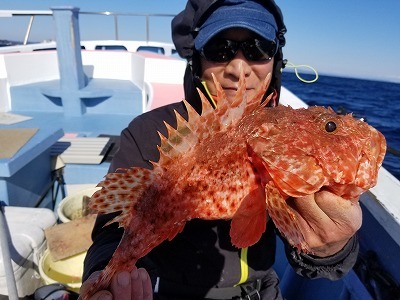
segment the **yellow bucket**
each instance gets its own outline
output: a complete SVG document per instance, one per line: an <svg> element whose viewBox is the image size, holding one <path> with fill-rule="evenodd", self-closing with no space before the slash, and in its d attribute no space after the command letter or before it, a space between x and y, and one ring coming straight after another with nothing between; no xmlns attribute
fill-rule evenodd
<svg viewBox="0 0 400 300"><path fill-rule="evenodd" d="M83 263L86 253L85 252L54 262L51 257L49 250L47 249L44 253L39 262L39 272L44 283L45 284L60 283L65 285L68 289L72 291L79 292L82 283Z"/></svg>

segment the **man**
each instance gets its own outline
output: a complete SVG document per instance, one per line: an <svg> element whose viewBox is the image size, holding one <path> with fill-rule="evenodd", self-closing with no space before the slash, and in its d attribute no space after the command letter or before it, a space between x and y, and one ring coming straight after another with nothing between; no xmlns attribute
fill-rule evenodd
<svg viewBox="0 0 400 300"><path fill-rule="evenodd" d="M266 231L255 245L244 249L237 249L229 243L229 221L212 221L194 220L187 223L183 232L170 242L165 242L153 250L136 265L142 269L116 274L109 291L101 291L92 298L97 300L100 295L113 295L114 299L142 299L143 293L150 294L149 279L144 269L150 274L155 299L237 299L255 295L261 299L282 299L278 285L279 280L272 268L275 257L275 231L272 221L268 222ZM285 28L280 10L273 1L230 0L221 1L189 0L184 11L175 17L172 23L173 38L179 54L188 60L188 67L185 76L185 98L200 113L201 107L196 88L202 89L214 106L219 106L212 74L216 75L229 99L236 93L240 70L244 70L248 96L252 97L256 89L270 72L273 76L266 95L273 92L274 96L270 105L274 105L279 99ZM361 225L361 211L358 203L346 201L326 191L322 191L313 195L288 201L299 222L305 239L314 255L306 255L286 245L288 259L298 273L310 278L323 277L336 280L348 272L355 262L358 250L358 242L354 235ZM151 167L150 161L158 161L159 155L156 145L160 143L157 131L167 135L164 123L176 124L174 110L186 117L187 113L182 103L176 103L139 116L122 132L120 149L110 167L110 171L123 167ZM93 234L94 243L86 256L83 293L93 280L86 280L90 274L105 267L122 236L122 232L113 225L101 228L111 217L106 215L98 218Z"/></svg>

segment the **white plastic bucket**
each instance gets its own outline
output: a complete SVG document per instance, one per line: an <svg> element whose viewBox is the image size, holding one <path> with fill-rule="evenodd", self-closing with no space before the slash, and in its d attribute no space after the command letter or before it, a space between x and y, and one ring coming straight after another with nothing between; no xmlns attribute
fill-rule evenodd
<svg viewBox="0 0 400 300"><path fill-rule="evenodd" d="M86 255L86 251L81 253L58 261L54 262L52 258L48 249L47 249L42 256L39 261L39 272L44 284L60 283L65 285L69 289L73 291L78 292L82 284L83 262Z"/></svg>
<svg viewBox="0 0 400 300"><path fill-rule="evenodd" d="M77 218L82 217L82 211L83 197L85 196L92 197L93 193L101 188L97 187L93 188L85 189L70 195L64 198L59 204L57 211L58 216L61 222L65 223Z"/></svg>

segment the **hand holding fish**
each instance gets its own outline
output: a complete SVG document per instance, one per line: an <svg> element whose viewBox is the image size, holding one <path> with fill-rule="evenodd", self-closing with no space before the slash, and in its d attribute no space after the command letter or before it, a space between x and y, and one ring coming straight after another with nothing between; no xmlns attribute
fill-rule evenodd
<svg viewBox="0 0 400 300"><path fill-rule="evenodd" d="M362 218L361 208L357 200L353 201L346 200L327 191L321 191L314 194L299 198L293 198L288 200L288 205L292 208L304 237L312 252L315 256L322 257L330 256L340 251L361 226Z"/></svg>
<svg viewBox="0 0 400 300"><path fill-rule="evenodd" d="M109 290L100 290L90 297L90 300L110 300L114 299L123 300L149 300L153 299L151 281L149 276L146 270L142 268L134 268L130 273L126 271L117 272L112 278ZM92 274L88 280L83 283L80 292L81 296L85 295L90 288L96 281L101 272L98 271Z"/></svg>

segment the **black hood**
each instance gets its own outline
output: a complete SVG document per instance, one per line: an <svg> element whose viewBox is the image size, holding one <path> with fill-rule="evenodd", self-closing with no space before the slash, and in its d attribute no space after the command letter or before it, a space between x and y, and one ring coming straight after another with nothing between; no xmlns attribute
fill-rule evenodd
<svg viewBox="0 0 400 300"><path fill-rule="evenodd" d="M188 0L187 4L184 10L177 15L172 21L172 38L177 51L181 57L187 59L188 63L184 78L184 86L185 98L199 113L201 110L201 103L197 91L198 88L205 92L199 76L199 58L197 53L194 49L194 40L197 34L199 28L202 23L208 16L223 0ZM286 28L283 21L283 17L280 9L273 0L257 1L268 9L274 16L278 26L278 31L277 36L279 40L279 48L274 58L274 65L271 83L269 88L265 96L269 95L272 91L276 93L276 103L279 99L281 84L281 71L284 66L282 48L285 44L284 34L286 33Z"/></svg>

